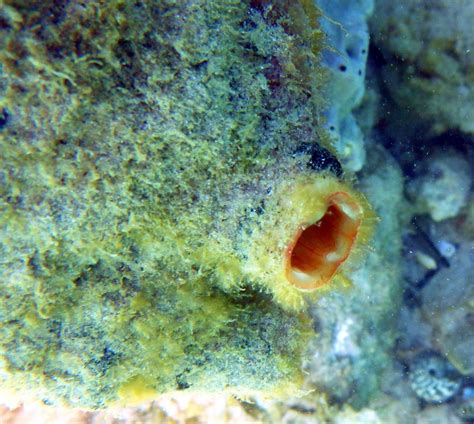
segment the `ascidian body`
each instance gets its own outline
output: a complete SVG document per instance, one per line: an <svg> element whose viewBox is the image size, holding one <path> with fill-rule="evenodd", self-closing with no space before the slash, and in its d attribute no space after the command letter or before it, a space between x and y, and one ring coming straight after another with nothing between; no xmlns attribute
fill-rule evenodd
<svg viewBox="0 0 474 424"><path fill-rule="evenodd" d="M341 276L348 278L354 250L367 241L373 217L365 199L352 188L349 180L325 165L324 157L338 163L320 123L325 75L318 62L324 39L317 23L319 12L311 2L242 2L229 0L176 2L168 1L26 2L7 0L1 12L1 106L5 120L0 130L1 193L1 343L2 385L13 390L29 389L35 397L54 403L93 408L141 400L175 390L226 390L240 395L297 393L301 381L300 358L312 329L304 312L305 297ZM316 158L298 148L303 145L320 146Z"/></svg>

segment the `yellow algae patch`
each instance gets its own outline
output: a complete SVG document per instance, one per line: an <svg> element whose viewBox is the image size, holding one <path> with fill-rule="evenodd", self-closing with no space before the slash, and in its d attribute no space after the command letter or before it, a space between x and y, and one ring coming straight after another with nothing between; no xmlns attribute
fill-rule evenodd
<svg viewBox="0 0 474 424"><path fill-rule="evenodd" d="M141 376L136 376L129 380L120 387L117 392L119 400L118 400L117 404L136 405L145 402L157 397L158 393L156 389L152 388L150 383L145 377Z"/></svg>

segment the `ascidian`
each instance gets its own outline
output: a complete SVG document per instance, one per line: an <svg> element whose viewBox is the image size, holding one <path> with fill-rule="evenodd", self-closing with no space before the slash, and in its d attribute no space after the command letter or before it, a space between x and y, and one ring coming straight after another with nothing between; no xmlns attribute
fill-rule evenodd
<svg viewBox="0 0 474 424"><path fill-rule="evenodd" d="M351 185L351 180L324 164L325 157L338 164L321 124L325 75L319 61L324 39L318 23L320 12L310 1L251 1L97 0L89 2L4 0L0 15L0 108L5 118L0 129L0 245L1 387L33 396L51 404L96 408L138 402L174 390L227 391L243 397L258 393L275 396L297 394L303 378L299 361L313 330L304 310L305 298L337 278L350 279L351 264L367 240L374 217L366 201ZM316 158L298 148L303 145L320 146Z"/></svg>

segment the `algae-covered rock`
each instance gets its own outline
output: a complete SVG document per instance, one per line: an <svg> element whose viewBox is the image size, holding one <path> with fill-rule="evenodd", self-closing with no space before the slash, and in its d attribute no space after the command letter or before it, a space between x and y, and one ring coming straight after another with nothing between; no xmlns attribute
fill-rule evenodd
<svg viewBox="0 0 474 424"><path fill-rule="evenodd" d="M1 375L3 387L31 389L35 396L51 403L62 401L76 406L101 407L115 401L131 402L172 390L228 390L237 394L294 392L301 378L299 358L311 330L302 312L304 292L289 280L290 273L299 282L327 283L336 271L350 272L343 263L354 245L367 237L369 211L363 198L326 168L328 158L337 163L319 129L323 73L318 66L322 35L317 23L319 12L310 2L219 1L36 1L4 0L0 13L0 110L0 256ZM307 241L321 221L326 244L320 248L336 265L319 272L316 258L299 256L306 269L292 266L300 236ZM297 148L304 143L318 148L316 157Z"/></svg>
<svg viewBox="0 0 474 424"><path fill-rule="evenodd" d="M374 14L371 22L374 45L381 50L386 61L383 67L382 72L386 87L398 105L397 113L406 110L405 125L419 125L421 120L434 133L441 133L449 129L457 129L469 133L474 131L474 115L473 111L474 93L472 88L474 63L474 57L472 49L474 38L472 23L474 16L474 3L463 0L405 0L394 2L377 0Z"/></svg>
<svg viewBox="0 0 474 424"><path fill-rule="evenodd" d="M411 182L407 185L408 191L416 206L419 212L424 213L428 212L434 221L440 221L457 216L463 207L467 204L471 183L471 176L472 172L469 160L465 158L463 154L454 150L443 149L443 150L433 152L426 161L420 163L415 172L415 176Z"/></svg>

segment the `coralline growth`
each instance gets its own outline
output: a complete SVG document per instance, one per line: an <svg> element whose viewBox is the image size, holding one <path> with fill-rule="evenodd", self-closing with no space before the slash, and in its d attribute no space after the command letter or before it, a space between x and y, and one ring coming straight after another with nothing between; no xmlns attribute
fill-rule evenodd
<svg viewBox="0 0 474 424"><path fill-rule="evenodd" d="M412 389L416 392L417 396L427 402L436 403L441 403L446 401L454 396L459 391L461 384L460 378L451 364L435 353L429 352L424 352L418 356L410 367L409 379Z"/></svg>

